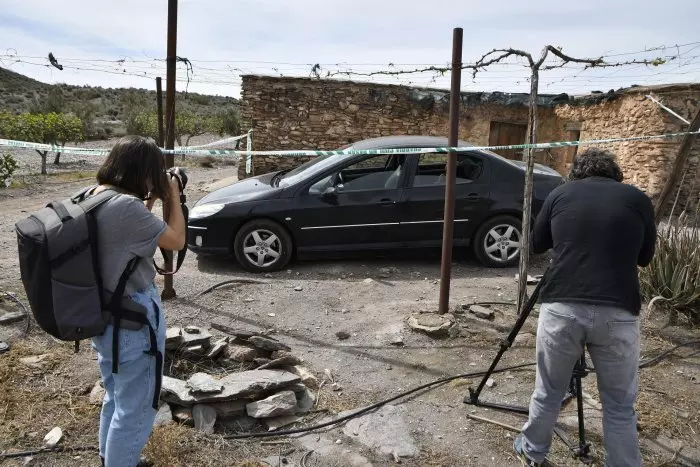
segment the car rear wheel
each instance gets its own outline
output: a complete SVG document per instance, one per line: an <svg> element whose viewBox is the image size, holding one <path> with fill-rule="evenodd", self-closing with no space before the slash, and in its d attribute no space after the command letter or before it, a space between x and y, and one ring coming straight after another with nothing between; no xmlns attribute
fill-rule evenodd
<svg viewBox="0 0 700 467"><path fill-rule="evenodd" d="M292 240L285 228L278 223L267 219L257 219L249 222L242 226L236 235L234 242L234 253L237 260L244 269L253 272L266 272L280 270L288 264L292 256Z"/></svg>
<svg viewBox="0 0 700 467"><path fill-rule="evenodd" d="M473 247L475 255L482 264L489 267L511 267L517 264L519 260L521 248L521 234L522 228L520 220L513 216L503 215L505 216L498 216L488 220L479 227L473 240Z"/></svg>

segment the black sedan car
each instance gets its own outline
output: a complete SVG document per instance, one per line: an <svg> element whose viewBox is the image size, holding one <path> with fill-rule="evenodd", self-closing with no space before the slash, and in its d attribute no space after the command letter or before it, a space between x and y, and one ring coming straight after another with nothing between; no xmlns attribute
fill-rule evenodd
<svg viewBox="0 0 700 467"><path fill-rule="evenodd" d="M339 155L320 156L291 170L274 172L242 180L208 194L191 209L188 223L187 245L194 253L233 255L245 269L255 272L275 271L285 267L293 257L304 258L326 253L343 254L361 250L438 247L442 244L443 219L447 154L427 154ZM471 150L458 153L454 231L455 247L471 246L477 259L488 267L511 267L519 261L525 163L507 159L490 151ZM430 148L448 146L447 138L419 136L393 136L365 140L346 146L342 149ZM546 196L564 179L553 169L537 164L534 177L533 218L537 215ZM459 141L459 147L470 147L469 143Z"/></svg>

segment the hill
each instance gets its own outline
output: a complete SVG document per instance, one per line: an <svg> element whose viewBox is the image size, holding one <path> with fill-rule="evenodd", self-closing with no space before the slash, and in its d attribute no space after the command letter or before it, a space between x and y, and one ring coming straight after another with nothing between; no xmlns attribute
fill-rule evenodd
<svg viewBox="0 0 700 467"><path fill-rule="evenodd" d="M90 139L102 139L125 134L125 121L129 112L156 107L156 90L133 88L109 88L60 84L53 85L41 82L7 69L0 67L0 110L15 113L34 111L56 111L73 112L84 120L88 119L93 122L93 128L89 135ZM190 110L197 115L208 116L238 108L239 100L230 97L178 92L176 99L178 110Z"/></svg>

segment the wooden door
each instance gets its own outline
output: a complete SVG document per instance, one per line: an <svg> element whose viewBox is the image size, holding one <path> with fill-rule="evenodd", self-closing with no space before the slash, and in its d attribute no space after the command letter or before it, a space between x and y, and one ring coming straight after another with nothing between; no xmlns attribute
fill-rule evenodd
<svg viewBox="0 0 700 467"><path fill-rule="evenodd" d="M514 145L524 144L527 136L527 125L492 121L490 124L489 141L489 146ZM495 150L496 153L509 159L522 160L523 156L523 149L517 150Z"/></svg>

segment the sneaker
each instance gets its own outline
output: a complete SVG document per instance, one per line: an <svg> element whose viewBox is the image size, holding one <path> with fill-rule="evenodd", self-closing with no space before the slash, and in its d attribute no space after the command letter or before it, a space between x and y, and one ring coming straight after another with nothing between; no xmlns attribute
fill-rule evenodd
<svg viewBox="0 0 700 467"><path fill-rule="evenodd" d="M538 463L527 457L524 451L522 444L522 434L519 434L514 441L513 448L518 457L521 462L522 466L531 467L543 467L548 465L546 461L542 463Z"/></svg>

